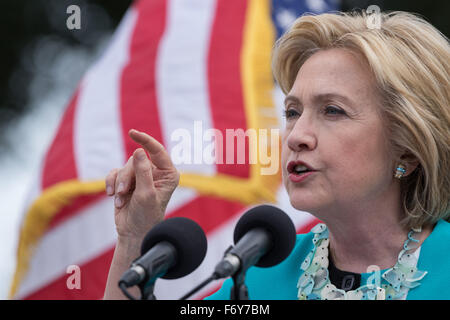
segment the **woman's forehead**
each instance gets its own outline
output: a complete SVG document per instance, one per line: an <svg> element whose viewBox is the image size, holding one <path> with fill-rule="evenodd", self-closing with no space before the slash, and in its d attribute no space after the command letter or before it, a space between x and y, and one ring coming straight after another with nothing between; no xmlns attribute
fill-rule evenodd
<svg viewBox="0 0 450 320"><path fill-rule="evenodd" d="M307 59L300 69L288 97L296 97L300 102L304 99L334 98L340 98L349 102L357 103L361 99L375 98L376 88L373 75L367 65L358 55L344 49L330 49L317 52Z"/></svg>

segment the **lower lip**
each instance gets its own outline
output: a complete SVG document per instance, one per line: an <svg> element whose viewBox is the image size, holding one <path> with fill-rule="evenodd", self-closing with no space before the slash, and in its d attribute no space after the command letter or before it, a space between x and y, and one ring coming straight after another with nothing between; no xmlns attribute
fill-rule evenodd
<svg viewBox="0 0 450 320"><path fill-rule="evenodd" d="M303 181L310 176L315 173L315 171L311 171L300 175L292 173L289 174L289 179L293 182L298 183Z"/></svg>

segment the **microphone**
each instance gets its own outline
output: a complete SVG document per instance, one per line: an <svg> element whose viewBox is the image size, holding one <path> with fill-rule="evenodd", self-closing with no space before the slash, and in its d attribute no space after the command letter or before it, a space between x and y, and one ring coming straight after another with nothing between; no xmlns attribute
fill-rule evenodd
<svg viewBox="0 0 450 320"><path fill-rule="evenodd" d="M217 279L235 275L237 273L245 273L247 269L254 265L261 267L270 267L278 264L284 260L291 252L294 247L296 239L296 232L294 224L288 215L283 211L275 206L267 205L260 205L249 210L241 217L236 226L234 232L234 240L235 246L225 254L224 258L216 266L213 274Z"/></svg>
<svg viewBox="0 0 450 320"><path fill-rule="evenodd" d="M129 298L130 297L124 289L135 285L145 285L145 287L152 287L157 278L174 279L182 277L194 271L201 263L206 255L207 247L207 240L204 232L198 224L192 220L184 217L177 217L164 220L152 228L147 234L142 242L141 251L141 256L134 261L129 269L124 273L119 281L119 286Z"/></svg>
<svg viewBox="0 0 450 320"><path fill-rule="evenodd" d="M235 277L238 283L238 286L243 287L241 281L245 273L251 266L255 265L261 267L270 267L276 265L284 260L291 252L295 245L296 237L296 232L295 227L290 218L285 212L275 206L267 205L260 205L250 209L241 217L236 225L233 235L235 246L225 252L224 258L216 266L213 274L199 285L179 299L184 300L191 296L210 282L214 280L231 276ZM238 297L246 297L245 292L234 294Z"/></svg>

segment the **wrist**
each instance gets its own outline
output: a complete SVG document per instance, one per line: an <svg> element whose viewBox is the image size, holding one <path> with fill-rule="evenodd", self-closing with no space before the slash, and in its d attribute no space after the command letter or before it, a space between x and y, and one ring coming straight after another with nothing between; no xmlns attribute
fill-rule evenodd
<svg viewBox="0 0 450 320"><path fill-rule="evenodd" d="M138 244L140 248L142 242L147 234L158 222L154 222L156 223L145 224L147 225L140 227L141 228L135 227L131 228L129 227L124 230L121 228L116 228L117 233L118 237L118 242L119 244L128 245L134 245Z"/></svg>
<svg viewBox="0 0 450 320"><path fill-rule="evenodd" d="M129 267L132 262L137 258L141 256L141 245L142 241L140 239L127 237L125 238L119 237L116 244L114 255L118 262L125 265Z"/></svg>
<svg viewBox="0 0 450 320"><path fill-rule="evenodd" d="M140 237L136 236L121 236L119 235L117 239L116 248L118 248L126 250L130 250L135 251L137 248L140 252L140 247L141 247L144 236Z"/></svg>

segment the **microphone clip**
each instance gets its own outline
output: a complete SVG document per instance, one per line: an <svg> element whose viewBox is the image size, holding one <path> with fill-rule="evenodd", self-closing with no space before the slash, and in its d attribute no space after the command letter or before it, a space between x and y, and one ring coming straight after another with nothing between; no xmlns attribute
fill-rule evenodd
<svg viewBox="0 0 450 320"><path fill-rule="evenodd" d="M144 282L139 284L138 286L140 290L141 294L141 296L140 300L157 300L155 295L154 294L154 289L155 281L151 281L147 283Z"/></svg>
<svg viewBox="0 0 450 320"><path fill-rule="evenodd" d="M233 269L232 278L234 284L231 289L230 300L249 300L248 291L245 281L246 270L241 268L241 263L240 259L236 254L230 253L234 248L231 244L227 249L224 254L224 260L228 262Z"/></svg>
<svg viewBox="0 0 450 320"><path fill-rule="evenodd" d="M236 272L232 277L234 285L231 289L230 299L233 300L249 300L248 291L248 289L245 283L245 280L246 270L239 270L239 272Z"/></svg>

